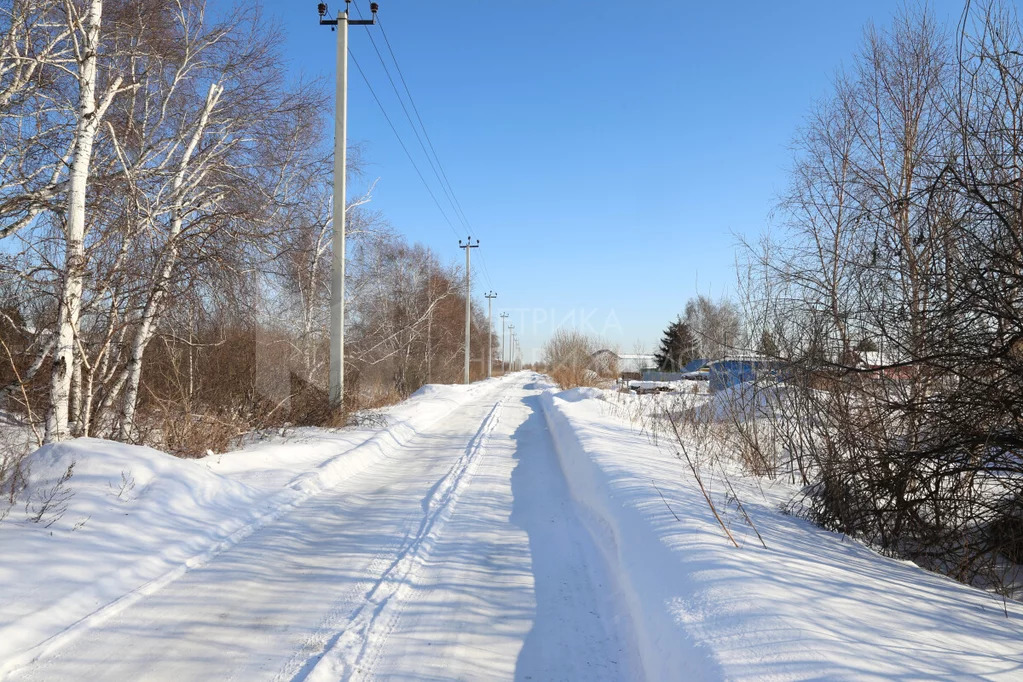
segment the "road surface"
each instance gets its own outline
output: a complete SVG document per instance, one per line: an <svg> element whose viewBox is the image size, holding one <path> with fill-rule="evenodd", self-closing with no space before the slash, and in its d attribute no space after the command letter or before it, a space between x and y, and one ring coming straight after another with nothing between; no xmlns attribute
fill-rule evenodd
<svg viewBox="0 0 1023 682"><path fill-rule="evenodd" d="M314 497L207 562L10 677L16 680L346 680L353 679L620 680L640 677L629 625L622 616L615 584L580 522L568 493L540 407L534 377L522 373L501 381L377 465Z"/></svg>

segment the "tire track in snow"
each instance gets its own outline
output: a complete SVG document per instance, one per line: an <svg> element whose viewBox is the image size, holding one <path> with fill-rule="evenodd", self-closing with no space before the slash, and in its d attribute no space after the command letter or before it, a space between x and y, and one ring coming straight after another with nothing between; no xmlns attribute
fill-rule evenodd
<svg viewBox="0 0 1023 682"><path fill-rule="evenodd" d="M335 485L329 475L331 466L343 467L345 458L359 455L365 450L376 448L379 452L365 457L359 468L367 469L395 450L407 446L408 439L396 441L392 428L384 428L369 435L364 441L340 452L320 465L318 469L299 475L278 492L273 494L261 503L262 510L237 523L223 535L213 538L209 546L113 599L103 600L95 608L51 635L42 638L34 645L0 662L0 679L5 679L12 674L47 656L51 656L91 629L97 628L113 618L123 613L142 600L156 594L191 571L209 564L219 555L237 545L250 536L299 509L309 501ZM76 603L93 596L84 592L70 594L47 610L70 608ZM440 422L462 407L465 403L458 403L445 413L430 421L429 426ZM134 566L118 568L115 574L132 571ZM32 623L22 623L21 627L35 627ZM484 390L494 390L493 386Z"/></svg>
<svg viewBox="0 0 1023 682"><path fill-rule="evenodd" d="M359 580L346 588L334 601L329 612L322 618L315 631L294 653L285 665L272 678L273 682L284 682L305 677L337 636L338 632L354 620L363 604L366 596L379 581L379 578ZM406 550L416 526L415 519L417 515L413 513L407 516L402 525L402 539L388 549L375 554L365 570L368 576L383 576L394 563L395 552L401 553Z"/></svg>
<svg viewBox="0 0 1023 682"><path fill-rule="evenodd" d="M347 621L334 625L335 635L320 654L308 659L297 672L290 663L276 678L316 682L358 679L366 674L376 660L387 637L393 630L411 592L411 583L420 570L433 545L433 541L451 515L458 498L469 484L478 467L487 442L499 423L499 413L503 404L503 398L495 404L466 448L448 472L428 492L422 502L423 516L415 533L366 593L363 603L353 612Z"/></svg>

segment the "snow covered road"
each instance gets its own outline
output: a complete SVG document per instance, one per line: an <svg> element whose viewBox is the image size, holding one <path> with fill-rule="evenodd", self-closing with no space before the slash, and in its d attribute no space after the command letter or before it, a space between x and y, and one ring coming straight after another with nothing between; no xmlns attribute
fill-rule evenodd
<svg viewBox="0 0 1023 682"><path fill-rule="evenodd" d="M298 429L220 456L185 461L146 448L86 439L44 448L33 455L34 495L75 461L70 506L48 526L21 518L0 525L0 678L15 680L544 680L1023 679L1023 606L877 554L863 545L780 512L794 490L783 482L747 478L736 472L727 488L709 472L705 481L741 549L728 543L697 485L667 446L639 433L612 393L583 388L558 393L538 375L521 373L468 386L430 386L383 413L387 423L342 430ZM733 494L755 520L762 545L736 509Z"/></svg>
<svg viewBox="0 0 1023 682"><path fill-rule="evenodd" d="M640 677L627 623L597 551L575 515L540 408L539 390L521 375L517 380L499 381L372 466L315 495L185 574L10 675L16 680L355 679L396 676L405 679L632 679Z"/></svg>

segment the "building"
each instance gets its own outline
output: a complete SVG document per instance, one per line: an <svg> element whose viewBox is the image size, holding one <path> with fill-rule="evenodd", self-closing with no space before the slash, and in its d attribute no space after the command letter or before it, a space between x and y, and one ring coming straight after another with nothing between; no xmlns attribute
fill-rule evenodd
<svg viewBox="0 0 1023 682"><path fill-rule="evenodd" d="M642 373L649 370L656 370L657 366L657 362L654 355L640 354L619 354L619 372Z"/></svg>
<svg viewBox="0 0 1023 682"><path fill-rule="evenodd" d="M612 368L616 367L618 376L624 379L640 379L646 371L656 370L657 364L655 356L646 354L621 354L608 349L601 349L592 354L593 369L602 375L609 376Z"/></svg>
<svg viewBox="0 0 1023 682"><path fill-rule="evenodd" d="M766 377L777 378L784 367L784 362L764 356L751 354L730 356L708 363L709 373L709 392L715 392L745 382L761 379Z"/></svg>

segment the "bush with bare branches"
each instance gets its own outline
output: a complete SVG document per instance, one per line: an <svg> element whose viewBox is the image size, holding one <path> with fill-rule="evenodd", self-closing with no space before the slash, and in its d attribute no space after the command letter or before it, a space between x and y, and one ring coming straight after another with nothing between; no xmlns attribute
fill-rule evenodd
<svg viewBox="0 0 1023 682"><path fill-rule="evenodd" d="M583 386L595 386L607 383L595 369L593 354L596 349L595 341L583 333L575 330L558 329L546 343L543 350L545 366L550 377L560 386L565 389Z"/></svg>
<svg viewBox="0 0 1023 682"><path fill-rule="evenodd" d="M798 157L783 212L788 222L784 239L750 248L746 303L752 333L769 336L776 355L789 361L788 399L776 414L782 459L806 491L799 508L821 525L859 537L886 553L907 557L962 580L1013 591L1018 585L1018 532L1023 512L1023 302L1023 176L1016 160L1023 155L1023 34L1015 11L994 1L967 7L953 45L926 11L902 11L889 31L870 30L853 68L837 77L834 97L813 111L797 141Z"/></svg>

